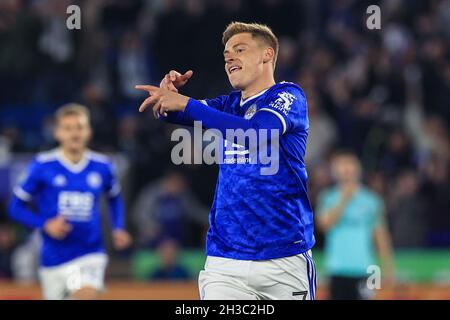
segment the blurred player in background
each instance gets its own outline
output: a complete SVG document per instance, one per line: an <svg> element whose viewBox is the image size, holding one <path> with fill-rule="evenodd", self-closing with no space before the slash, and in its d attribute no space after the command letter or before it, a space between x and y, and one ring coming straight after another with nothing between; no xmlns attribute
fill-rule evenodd
<svg viewBox="0 0 450 320"><path fill-rule="evenodd" d="M60 108L56 114L55 137L60 144L59 148L38 154L31 163L25 180L15 188L10 205L10 216L28 227L40 229L43 237L43 244L41 250L41 267L39 272L44 298L49 299L96 299L104 286L104 276L107 262L102 235L99 197L104 193L108 194L113 231L112 236L114 247L119 250L128 247L132 239L124 229L124 205L120 193L120 188L110 158L86 149L91 136L89 110L83 106L70 103ZM31 210L31 205L35 206L36 210Z"/></svg>
<svg viewBox="0 0 450 320"><path fill-rule="evenodd" d="M335 154L332 160L332 172L337 185L322 192L319 197L317 217L318 226L325 234L325 250L326 270L329 277L330 285L329 289L331 299L349 299L353 300L366 299L372 295L367 286L368 267L376 263L374 252L378 251L382 267L382 274L385 280L384 285L392 284L394 277L394 268L390 238L384 218L384 204L381 198L361 184L361 165L356 155L350 152L343 151Z"/></svg>
<svg viewBox="0 0 450 320"><path fill-rule="evenodd" d="M221 163L214 200L210 214L210 228L207 235L207 260L199 278L200 299L314 299L316 283L315 267L310 250L315 242L313 231L313 215L307 192L307 175L304 160L309 126L308 122L306 96L297 84L285 82L275 83L274 72L279 47L277 38L268 26L235 22L228 25L223 35L225 70L231 84L237 90L230 94L200 101L178 94L178 88L185 84L192 75L192 70L183 75L173 70L163 79L159 88L151 86L137 86L137 88L148 91L150 95L140 107L140 112L151 106L155 115L173 123L191 125L196 121L201 121L204 127L219 130L225 138L227 129L240 130L274 130L279 133L279 171L272 175L261 175L261 163L252 164L247 162L228 164ZM267 141L260 140L258 146L271 142L269 137Z"/></svg>

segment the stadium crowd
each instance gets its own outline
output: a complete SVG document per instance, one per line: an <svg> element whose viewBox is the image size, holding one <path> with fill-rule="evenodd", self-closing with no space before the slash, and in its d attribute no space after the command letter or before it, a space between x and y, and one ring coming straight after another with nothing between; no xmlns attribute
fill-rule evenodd
<svg viewBox="0 0 450 320"><path fill-rule="evenodd" d="M141 82L157 84L168 70L195 71L183 93L197 98L211 97L228 92L230 88L223 67L221 34L227 24L234 20L263 22L271 26L280 39L280 50L276 70L277 81L293 81L302 86L308 98L310 130L306 162L309 172L310 199L314 205L321 190L333 183L329 162L332 151L343 148L353 150L363 162L365 182L384 198L388 223L395 248L428 247L450 247L450 28L450 0L422 1L418 0L374 1L338 0L306 1L272 0L253 1L235 0L128 0L69 1L65 0L2 0L0 5L0 159L2 176L9 175L8 167L16 155L48 149L55 145L52 135L52 112L63 103L77 100L90 108L95 133L91 148L103 152L120 155L127 164L122 173L130 229L137 239L135 247L153 247L166 238L165 247L174 240L181 247L201 247L207 222L208 209L212 201L217 170L215 166L189 165L174 168L170 159L172 127L137 112L141 95L133 87ZM8 194L3 191L0 210L0 277L12 277L11 257L14 251L26 238L26 232L10 222L6 210ZM381 30L368 30L366 8L372 4L380 4L382 16ZM66 29L67 6L75 3L81 6L81 30ZM157 225L164 235L158 238L155 230ZM321 236L317 231L318 247L322 245Z"/></svg>

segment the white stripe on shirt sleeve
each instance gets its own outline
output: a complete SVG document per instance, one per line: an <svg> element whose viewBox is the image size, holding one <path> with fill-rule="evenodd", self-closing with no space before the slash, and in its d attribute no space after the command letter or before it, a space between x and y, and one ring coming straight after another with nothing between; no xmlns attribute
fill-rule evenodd
<svg viewBox="0 0 450 320"><path fill-rule="evenodd" d="M24 201L30 201L32 199L32 195L27 192L20 187L15 187L13 192L18 198Z"/></svg>
<svg viewBox="0 0 450 320"><path fill-rule="evenodd" d="M121 188L119 184L117 183L116 182L110 190L109 193L110 198L111 197L116 197L121 192Z"/></svg>
<svg viewBox="0 0 450 320"><path fill-rule="evenodd" d="M283 129L282 134L286 133L287 127L285 120L281 114L271 109L267 108L262 108L257 111L267 111L272 113L278 117L282 124Z"/></svg>

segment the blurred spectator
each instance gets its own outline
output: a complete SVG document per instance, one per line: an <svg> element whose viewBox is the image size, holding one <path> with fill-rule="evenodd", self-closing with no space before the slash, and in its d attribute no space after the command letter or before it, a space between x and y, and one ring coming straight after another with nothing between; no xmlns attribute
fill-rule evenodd
<svg viewBox="0 0 450 320"><path fill-rule="evenodd" d="M432 230L431 235L431 244L437 246L450 246L450 220L449 216L450 200L450 177L449 162L438 158L433 158L428 163L425 169L426 177L420 193L427 199L426 203L427 211L430 216Z"/></svg>
<svg viewBox="0 0 450 320"><path fill-rule="evenodd" d="M13 230L9 224L0 223L0 279L5 278L12 278L11 261L11 257L15 243L15 238Z"/></svg>
<svg viewBox="0 0 450 320"><path fill-rule="evenodd" d="M320 97L316 92L312 91L308 95L309 128L308 145L305 160L309 168L316 166L325 159L325 157L336 141L337 130L334 123L326 113L322 109Z"/></svg>
<svg viewBox="0 0 450 320"><path fill-rule="evenodd" d="M39 67L36 71L38 76L33 86L34 94L33 98L34 102L53 103L62 103L75 98L78 88L77 77L78 73L76 69L77 41L78 34L66 28L67 8L71 2L67 0L47 0L45 1L32 2L32 7L33 11L38 18L41 26L40 32L37 38L38 57L40 58Z"/></svg>
<svg viewBox="0 0 450 320"><path fill-rule="evenodd" d="M320 163L313 166L312 167L310 176L308 189L310 198L314 200L318 198L320 193L325 189L332 185L333 181L333 178L331 174L328 161L325 161ZM317 204L314 201L313 204Z"/></svg>
<svg viewBox="0 0 450 320"><path fill-rule="evenodd" d="M134 159L139 157L139 152L137 144L136 137L138 133L139 127L139 123L138 119L135 115L131 114L127 114L122 117L119 124L118 133L118 140L119 150L124 154L130 159Z"/></svg>
<svg viewBox="0 0 450 320"><path fill-rule="evenodd" d="M172 240L167 239L162 241L158 246L157 251L159 255L161 264L157 270L155 270L151 276L152 280L189 280L189 275L186 269L177 263L178 256L179 250L177 242Z"/></svg>
<svg viewBox="0 0 450 320"><path fill-rule="evenodd" d="M139 195L132 210L132 215L137 232L137 241L139 245L153 247L162 241L169 239L175 242L182 247L191 246L193 245L198 246L202 243L202 236L207 224L208 218L208 210L200 205L187 187L187 183L184 177L180 172L171 170L159 181L150 184L143 189Z"/></svg>
<svg viewBox="0 0 450 320"><path fill-rule="evenodd" d="M395 248L410 247L424 247L427 243L427 238L429 227L429 220L430 216L427 212L423 196L419 191L419 176L413 171L404 171L397 178L389 193L387 206L388 218L393 244Z"/></svg>
<svg viewBox="0 0 450 320"><path fill-rule="evenodd" d="M4 142L8 147L10 151L11 152L15 153L16 152L23 152L26 150L24 144L23 146L23 141L21 138L21 132L17 127L13 126L4 126L1 133Z"/></svg>
<svg viewBox="0 0 450 320"><path fill-rule="evenodd" d="M280 39L280 48L277 59L276 73L276 77L281 80L288 79L294 79L296 70L292 66L296 66L298 62L297 57L298 53L297 52L298 49L295 42L292 38L285 37Z"/></svg>
<svg viewBox="0 0 450 320"><path fill-rule="evenodd" d="M117 59L118 77L119 82L118 87L123 97L130 98L136 98L141 94L133 87L137 84L149 83L149 77L147 74L148 68L147 64L148 54L142 45L141 40L135 30L130 30L123 35L119 48Z"/></svg>
<svg viewBox="0 0 450 320"><path fill-rule="evenodd" d="M399 173L404 168L410 168L414 167L412 150L407 137L402 130L396 129L391 132L388 136L388 139L386 143L385 149L382 153L379 166L381 170L392 177Z"/></svg>
<svg viewBox="0 0 450 320"><path fill-rule="evenodd" d="M66 10L70 3L68 0L47 0L47 1L36 2L36 12L41 16L44 25L43 30L38 41L40 51L45 55L48 56L51 61L57 64L63 64L68 62L73 59L75 54L74 49L74 44L71 32L68 28L61 28L61 25L64 25L67 17Z"/></svg>
<svg viewBox="0 0 450 320"><path fill-rule="evenodd" d="M0 98L2 104L20 101L31 102L22 93L31 83L35 84L37 76L39 60L38 47L38 36L41 31L42 20L26 5L24 0L9 0L0 2L0 44L2 49L0 52L0 84L2 88L2 94Z"/></svg>
<svg viewBox="0 0 450 320"><path fill-rule="evenodd" d="M354 154L345 151L337 153L332 159L332 171L338 185L324 190L319 197L317 212L317 225L325 234L325 266L329 279L330 298L339 300L346 299L356 300L369 298L373 292L367 287L368 267L376 263L374 252L378 252L381 262L384 279L388 283L393 282L393 258L391 248L390 239L384 219L384 207L383 200L378 196L361 184L361 166L358 159Z"/></svg>
<svg viewBox="0 0 450 320"><path fill-rule="evenodd" d="M381 171L374 171L369 173L367 179L367 184L370 189L385 199L388 195L388 178L384 172L380 170Z"/></svg>
<svg viewBox="0 0 450 320"><path fill-rule="evenodd" d="M2 135L0 135L0 167L3 167L8 165L11 158L10 142L7 138Z"/></svg>
<svg viewBox="0 0 450 320"><path fill-rule="evenodd" d="M103 152L109 152L117 149L117 117L109 109L107 93L103 89L98 83L87 83L82 89L82 101L89 109L91 116L91 124L94 129L94 137L91 144L93 148Z"/></svg>

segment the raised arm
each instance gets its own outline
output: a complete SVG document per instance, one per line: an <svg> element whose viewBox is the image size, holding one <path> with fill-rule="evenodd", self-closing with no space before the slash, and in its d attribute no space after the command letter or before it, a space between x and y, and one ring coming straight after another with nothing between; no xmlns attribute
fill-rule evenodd
<svg viewBox="0 0 450 320"><path fill-rule="evenodd" d="M159 88L151 85L137 85L136 89L147 91L150 96L144 100L138 110L142 112L151 107L155 115L163 114L171 112L182 112L184 119L191 121L201 121L203 126L207 128L220 130L224 137L227 129L243 129L244 131L251 128L256 129L279 129L283 133L289 130L301 130L306 131L308 127L306 102L302 91L298 89L290 89L296 90L295 95L285 90L276 93L272 96L272 100L264 107L259 110L253 118L247 119L223 112L218 108L208 108L200 101L163 88Z"/></svg>
<svg viewBox="0 0 450 320"><path fill-rule="evenodd" d="M165 90L176 93L178 93L178 89L185 85L192 76L194 71L190 70L186 72L187 73L182 74L175 70L171 70L170 72L166 74L162 80L161 80L159 88ZM193 126L195 120L183 111L161 111L160 108L157 112L154 107L153 113L154 117L163 121L170 123L181 125L189 126ZM222 110L223 106L226 96L220 96L213 99L208 99L200 100L203 104L204 107L210 107L215 109ZM136 86L137 89L143 90L148 92L145 86Z"/></svg>
<svg viewBox="0 0 450 320"><path fill-rule="evenodd" d="M344 189L341 197L338 203L332 207L323 209L319 209L318 217L317 220L318 226L322 232L327 232L340 221L346 207L353 194L354 190Z"/></svg>

